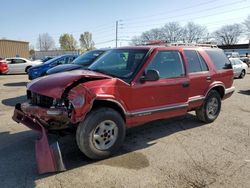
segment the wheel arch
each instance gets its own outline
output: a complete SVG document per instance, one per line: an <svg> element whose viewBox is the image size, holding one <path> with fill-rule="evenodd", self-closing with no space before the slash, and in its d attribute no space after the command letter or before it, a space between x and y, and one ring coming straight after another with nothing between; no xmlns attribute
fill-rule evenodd
<svg viewBox="0 0 250 188"><path fill-rule="evenodd" d="M25 72L28 73L28 69L32 67L31 65L27 65L25 68Z"/></svg>
<svg viewBox="0 0 250 188"><path fill-rule="evenodd" d="M220 96L222 100L225 94L225 89L224 85L220 84L214 84L216 85L211 86L207 92L206 93L205 97L207 97L208 93L212 90L216 90L220 95Z"/></svg>
<svg viewBox="0 0 250 188"><path fill-rule="evenodd" d="M115 110L119 113L120 113L125 122L126 122L126 111L122 105L117 101L110 99L96 99L95 101L94 99L91 110L102 107L107 107L111 108Z"/></svg>

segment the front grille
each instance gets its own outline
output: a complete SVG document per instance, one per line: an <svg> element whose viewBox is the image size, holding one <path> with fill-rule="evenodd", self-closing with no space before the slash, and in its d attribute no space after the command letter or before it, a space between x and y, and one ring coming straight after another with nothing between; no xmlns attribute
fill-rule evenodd
<svg viewBox="0 0 250 188"><path fill-rule="evenodd" d="M27 93L27 97L30 101L30 102L32 105L36 105L41 107L50 108L53 104L53 98L51 97L46 96L35 93L28 90Z"/></svg>

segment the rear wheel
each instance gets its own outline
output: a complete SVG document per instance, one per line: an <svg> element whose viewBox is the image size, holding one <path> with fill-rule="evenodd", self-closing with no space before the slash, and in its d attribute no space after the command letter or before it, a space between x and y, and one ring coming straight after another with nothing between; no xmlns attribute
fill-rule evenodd
<svg viewBox="0 0 250 188"><path fill-rule="evenodd" d="M221 98L218 92L214 90L211 90L208 94L202 106L197 109L196 110L196 115L198 119L206 123L210 123L214 121L218 116L220 112L221 108Z"/></svg>
<svg viewBox="0 0 250 188"><path fill-rule="evenodd" d="M80 123L77 129L76 138L77 143L80 150L88 157L92 159L103 159L108 157L114 153L122 144L124 140L125 134L125 124L123 119L120 114L116 111L110 108L99 108L89 113L84 121Z"/></svg>
<svg viewBox="0 0 250 188"><path fill-rule="evenodd" d="M245 69L244 71L243 69L239 77L242 78L244 78L246 73Z"/></svg>

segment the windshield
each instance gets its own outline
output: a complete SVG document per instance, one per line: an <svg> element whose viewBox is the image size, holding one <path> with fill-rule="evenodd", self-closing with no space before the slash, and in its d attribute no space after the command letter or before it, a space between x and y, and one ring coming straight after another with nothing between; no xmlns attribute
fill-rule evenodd
<svg viewBox="0 0 250 188"><path fill-rule="evenodd" d="M139 65L141 64L144 58L148 51L149 50L139 49L115 49L106 53L101 57L95 61L95 63L90 66L89 69L98 72L113 76L120 78L130 78Z"/></svg>
<svg viewBox="0 0 250 188"><path fill-rule="evenodd" d="M72 63L80 65L88 66L89 65L96 60L99 56L105 52L105 51L98 50L98 51L96 50L94 51L85 52L85 53L81 55L72 62Z"/></svg>
<svg viewBox="0 0 250 188"><path fill-rule="evenodd" d="M57 56L59 57L56 57L47 61L46 61L42 64L49 64L55 61L56 60L60 59L62 56Z"/></svg>

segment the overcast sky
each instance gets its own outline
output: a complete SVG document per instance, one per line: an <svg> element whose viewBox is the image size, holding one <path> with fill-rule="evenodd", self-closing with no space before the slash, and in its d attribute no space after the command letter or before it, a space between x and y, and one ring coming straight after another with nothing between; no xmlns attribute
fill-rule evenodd
<svg viewBox="0 0 250 188"><path fill-rule="evenodd" d="M210 33L224 24L242 23L250 12L250 0L184 0L180 1L172 0L70 0L1 0L0 5L0 38L4 38L18 40L24 40L29 42L36 47L38 34L47 32L54 38L57 47L59 47L58 40L61 33L72 33L78 42L79 35L85 31L92 32L94 41L97 47L114 47L115 43L115 24L116 20L120 20L119 32L119 40L118 45L127 45L129 40L135 35L140 35L143 31L162 26L166 23L172 21L177 21L184 24L190 21L207 26Z"/></svg>

